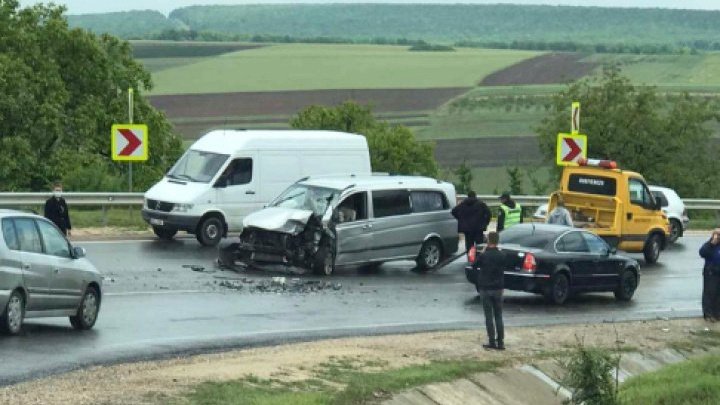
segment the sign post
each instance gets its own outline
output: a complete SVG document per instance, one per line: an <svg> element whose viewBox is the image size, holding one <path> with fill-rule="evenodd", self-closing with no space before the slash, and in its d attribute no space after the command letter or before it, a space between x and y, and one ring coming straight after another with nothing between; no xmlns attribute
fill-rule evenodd
<svg viewBox="0 0 720 405"><path fill-rule="evenodd" d="M580 102L573 102L571 110L572 111L571 118L571 134L579 134L580 122Z"/></svg>
<svg viewBox="0 0 720 405"><path fill-rule="evenodd" d="M133 88L128 89L128 112L129 124L113 124L111 130L111 156L114 161L126 161L129 163L128 172L128 179L129 191L132 192L132 162L137 161L145 161L148 159L149 139L149 134L147 125L133 124Z"/></svg>

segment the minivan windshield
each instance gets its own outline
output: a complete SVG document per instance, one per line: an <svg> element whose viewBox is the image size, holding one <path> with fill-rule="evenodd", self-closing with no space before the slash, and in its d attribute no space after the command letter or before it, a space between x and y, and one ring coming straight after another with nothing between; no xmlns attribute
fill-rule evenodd
<svg viewBox="0 0 720 405"><path fill-rule="evenodd" d="M305 210L310 210L316 215L322 216L326 211L328 207L340 194L340 190L306 185L297 184L290 187L271 203L270 206L275 207L281 207Z"/></svg>
<svg viewBox="0 0 720 405"><path fill-rule="evenodd" d="M167 175L169 178L187 181L206 183L210 182L229 157L229 155L195 150L188 150L175 165Z"/></svg>

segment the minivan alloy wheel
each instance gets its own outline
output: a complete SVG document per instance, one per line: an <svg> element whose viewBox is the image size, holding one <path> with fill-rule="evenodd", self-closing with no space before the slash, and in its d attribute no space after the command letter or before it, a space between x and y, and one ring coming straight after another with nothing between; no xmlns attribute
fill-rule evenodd
<svg viewBox="0 0 720 405"><path fill-rule="evenodd" d="M438 240L433 239L429 239L423 243L419 254L417 259L417 263L418 267L422 270L430 270L436 267L440 263L442 255L442 248Z"/></svg>
<svg viewBox="0 0 720 405"><path fill-rule="evenodd" d="M10 299L8 303L7 314L7 326L10 333L14 334L18 333L21 327L23 318L23 301L21 296L15 293Z"/></svg>
<svg viewBox="0 0 720 405"><path fill-rule="evenodd" d="M97 298L94 294L86 294L83 300L83 319L86 324L93 324L97 316L98 311Z"/></svg>

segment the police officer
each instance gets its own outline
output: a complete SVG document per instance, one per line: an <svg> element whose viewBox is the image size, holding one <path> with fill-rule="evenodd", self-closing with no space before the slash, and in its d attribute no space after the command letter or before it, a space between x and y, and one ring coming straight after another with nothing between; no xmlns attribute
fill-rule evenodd
<svg viewBox="0 0 720 405"><path fill-rule="evenodd" d="M497 221L497 232L523 222L522 209L520 205L513 200L512 200L509 192L505 192L499 197L501 203Z"/></svg>

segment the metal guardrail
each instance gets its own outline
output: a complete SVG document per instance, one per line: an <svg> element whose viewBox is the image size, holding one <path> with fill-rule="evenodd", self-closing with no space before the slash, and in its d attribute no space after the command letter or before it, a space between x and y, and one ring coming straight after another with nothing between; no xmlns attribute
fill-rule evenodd
<svg viewBox="0 0 720 405"><path fill-rule="evenodd" d="M67 192L62 194L69 205L78 206L142 206L144 202L143 193L101 192ZM0 207L42 206L52 194L48 192L28 192L8 193L0 193ZM687 210L720 210L720 200L706 199L683 199ZM548 202L548 196L513 196L513 199L524 207L536 207ZM497 195L478 195L478 198L491 207L498 207L500 203ZM459 194L457 198L459 202L467 196Z"/></svg>

